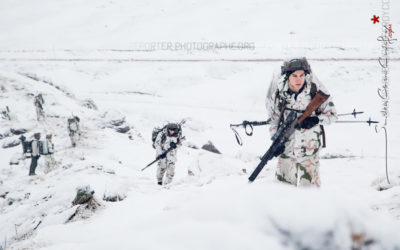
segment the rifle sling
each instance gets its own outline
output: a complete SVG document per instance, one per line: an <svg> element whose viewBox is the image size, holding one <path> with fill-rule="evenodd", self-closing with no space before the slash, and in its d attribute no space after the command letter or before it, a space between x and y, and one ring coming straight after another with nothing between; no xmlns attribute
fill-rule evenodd
<svg viewBox="0 0 400 250"><path fill-rule="evenodd" d="M284 112L286 108L286 104L287 100L285 99L284 98L281 104L281 107L279 119L278 124L278 130L280 126L284 121Z"/></svg>
<svg viewBox="0 0 400 250"><path fill-rule="evenodd" d="M324 127L321 123L320 126L322 134L323 143L322 148L326 148L326 137Z"/></svg>

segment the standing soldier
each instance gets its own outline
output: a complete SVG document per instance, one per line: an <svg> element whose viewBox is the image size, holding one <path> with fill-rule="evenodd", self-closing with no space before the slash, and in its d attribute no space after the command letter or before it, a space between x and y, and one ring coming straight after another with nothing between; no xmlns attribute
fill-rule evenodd
<svg viewBox="0 0 400 250"><path fill-rule="evenodd" d="M52 142L52 134L47 134L46 137L46 141L43 142L43 153L45 160L45 172L48 173L52 170L53 170L56 164L56 162L54 158L54 145Z"/></svg>
<svg viewBox="0 0 400 250"><path fill-rule="evenodd" d="M76 147L76 143L79 137L80 132L79 129L79 121L80 121L79 117L75 116L68 118L68 130L71 141L73 147Z"/></svg>
<svg viewBox="0 0 400 250"><path fill-rule="evenodd" d="M36 175L35 171L37 166L38 160L40 157L39 147L40 133L35 133L34 135L34 139L32 142L31 161L29 175L30 176Z"/></svg>
<svg viewBox="0 0 400 250"><path fill-rule="evenodd" d="M36 108L37 120L39 121L41 117L44 121L45 117L43 108L44 100L41 93L39 93L36 97L35 95L34 104Z"/></svg>
<svg viewBox="0 0 400 250"><path fill-rule="evenodd" d="M171 148L173 149L167 153L165 158L159 160L158 164L157 173L157 179L158 185L162 185L162 184L166 185L172 182L175 172L175 164L177 160L176 155L176 149L178 145L180 145L182 139L182 135L181 126L175 123L169 123L159 132L155 140L154 144L156 151L156 156L162 155L166 151ZM166 178L164 182L163 181L164 174L166 174Z"/></svg>
<svg viewBox="0 0 400 250"><path fill-rule="evenodd" d="M274 156L279 156L276 172L276 176L279 181L286 182L298 186L320 186L319 167L319 150L322 146L321 139L325 139L323 125L327 125L337 120L337 114L331 97L329 97L314 113L297 126L295 131L290 137L288 141ZM321 91L325 94L329 94L322 84L312 81L311 69L305 57L285 61L281 69L281 77L277 83L276 88L267 98L268 115L271 122L270 131L272 135L276 133L277 129L291 111L298 111L298 116L302 114L312 99L315 95L317 91Z"/></svg>

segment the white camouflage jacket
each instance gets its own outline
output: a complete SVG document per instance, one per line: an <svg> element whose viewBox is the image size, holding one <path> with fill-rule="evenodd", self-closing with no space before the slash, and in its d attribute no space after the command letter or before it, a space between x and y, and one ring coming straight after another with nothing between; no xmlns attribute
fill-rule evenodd
<svg viewBox="0 0 400 250"><path fill-rule="evenodd" d="M154 144L156 149L156 154L157 156L163 153L170 148L170 143L173 142L177 144L177 148L181 146L182 145L177 143L182 140L182 136L181 132L177 137L167 136L168 131L165 127L161 132L159 132L157 136ZM176 149L172 149L167 155L167 160L170 161L176 162L177 158L176 157Z"/></svg>
<svg viewBox="0 0 400 250"><path fill-rule="evenodd" d="M54 144L48 139L46 139L43 144L43 150L44 154L53 154L54 152Z"/></svg>
<svg viewBox="0 0 400 250"><path fill-rule="evenodd" d="M311 100L311 82L307 79L302 90L297 95L289 90L287 81L284 83L282 78L277 85L277 90L269 96L267 98L268 119L270 122L270 129L271 135L275 134L277 130L281 111L280 103L279 99L286 99L286 103L284 113L284 118L285 120L291 110L287 109L291 109L304 111ZM280 157L305 157L313 155L317 153L322 145L322 137L321 139L322 132L320 126L317 125L310 129L296 129L289 139L285 146L284 154ZM337 120L337 115L334 104L331 96L318 109L319 114L317 115L315 111L311 116L318 116L320 121L319 123L323 125L328 125ZM329 95L328 91L321 84L314 83L316 87L316 92L319 90Z"/></svg>
<svg viewBox="0 0 400 250"><path fill-rule="evenodd" d="M36 139L32 141L32 151L31 155L34 156L39 156L39 140Z"/></svg>
<svg viewBox="0 0 400 250"><path fill-rule="evenodd" d="M43 103L44 105L44 100L43 98L39 98L37 95L34 99L34 105L39 108L42 108Z"/></svg>

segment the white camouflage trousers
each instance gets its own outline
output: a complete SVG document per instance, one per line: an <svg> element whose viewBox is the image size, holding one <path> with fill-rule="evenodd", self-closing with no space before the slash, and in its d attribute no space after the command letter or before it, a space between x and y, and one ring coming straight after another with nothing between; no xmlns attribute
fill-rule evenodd
<svg viewBox="0 0 400 250"><path fill-rule="evenodd" d="M319 153L313 154L315 155L296 158L284 156L279 157L278 161L278 165L276 171L276 176L279 181L286 182L298 186L313 186L320 187L319 166Z"/></svg>
<svg viewBox="0 0 400 250"><path fill-rule="evenodd" d="M175 173L175 162L168 159L169 158L165 158L160 160L159 160L158 164L157 175L157 180L158 182L162 182L165 185L171 183ZM166 176L164 183L163 181L164 173Z"/></svg>
<svg viewBox="0 0 400 250"><path fill-rule="evenodd" d="M44 112L43 109L39 108L41 107L35 106L36 108L37 120L39 121L40 119L44 120L45 118Z"/></svg>
<svg viewBox="0 0 400 250"><path fill-rule="evenodd" d="M77 146L76 145L76 141L77 142L79 137L78 132L72 132L72 130L69 134L71 141L73 147Z"/></svg>
<svg viewBox="0 0 400 250"><path fill-rule="evenodd" d="M54 168L56 164L55 158L54 158L53 154L47 154L49 155L44 155L45 163L45 167L44 171L46 174L52 171Z"/></svg>

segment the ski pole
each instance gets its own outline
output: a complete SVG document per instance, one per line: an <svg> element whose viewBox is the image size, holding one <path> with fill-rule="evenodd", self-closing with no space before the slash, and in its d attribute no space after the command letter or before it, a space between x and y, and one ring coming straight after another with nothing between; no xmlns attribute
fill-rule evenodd
<svg viewBox="0 0 400 250"><path fill-rule="evenodd" d="M336 121L336 123L368 123L368 124L370 127L372 123L379 123L379 121L372 121L370 117L369 120L365 121Z"/></svg>
<svg viewBox="0 0 400 250"><path fill-rule="evenodd" d="M266 125L270 124L270 121L249 121L245 120L240 124L230 124L230 127L234 133L237 141L240 146L244 145L243 144L242 140L239 134L234 128L235 127L244 127L244 128L246 135L251 136L253 135L253 126L259 126Z"/></svg>
<svg viewBox="0 0 400 250"><path fill-rule="evenodd" d="M354 109L352 113L346 113L336 115L338 116L342 116L353 115L354 117L355 119L357 114L362 114L365 112L361 111L356 111L356 109Z"/></svg>

